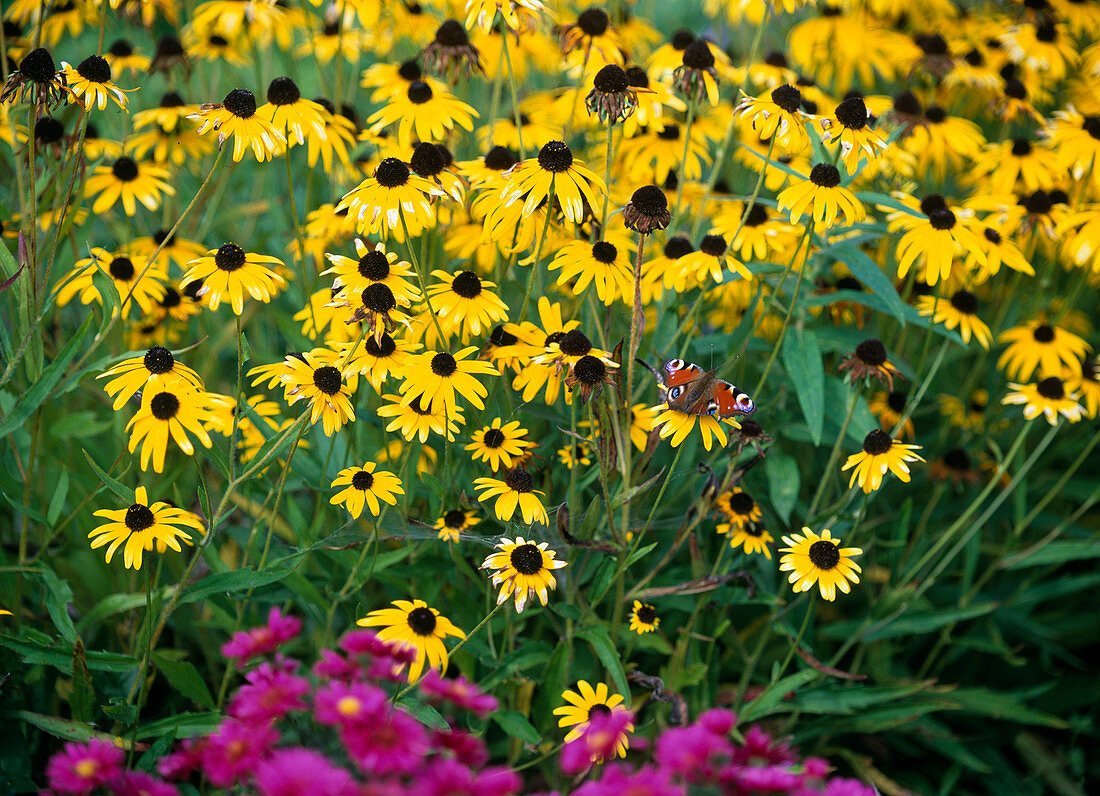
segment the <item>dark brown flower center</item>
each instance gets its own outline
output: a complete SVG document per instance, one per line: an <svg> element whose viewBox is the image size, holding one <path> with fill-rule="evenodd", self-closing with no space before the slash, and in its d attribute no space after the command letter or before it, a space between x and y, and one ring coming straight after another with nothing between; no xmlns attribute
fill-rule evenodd
<svg viewBox="0 0 1100 796"><path fill-rule="evenodd" d="M443 518L445 527L460 530L465 526L466 520L466 515L464 511L455 509L446 512Z"/></svg>
<svg viewBox="0 0 1100 796"><path fill-rule="evenodd" d="M438 175L445 169L446 165L443 155L435 144L424 142L420 142L414 151L409 164L412 170L421 177L429 178Z"/></svg>
<svg viewBox="0 0 1100 796"><path fill-rule="evenodd" d="M871 456L879 456L885 454L891 450L893 446L893 440L889 434L879 429L876 429L868 434L865 439L863 445L863 451Z"/></svg>
<svg viewBox="0 0 1100 796"><path fill-rule="evenodd" d="M418 636L432 636L437 624L437 619L435 614L430 608L420 606L413 609L408 615L407 622L410 629Z"/></svg>
<svg viewBox="0 0 1100 796"><path fill-rule="evenodd" d="M119 157L112 166L112 174L118 179L123 182L129 182L134 180L138 177L139 171L138 167L135 161L128 157Z"/></svg>
<svg viewBox="0 0 1100 796"><path fill-rule="evenodd" d="M410 176L409 167L399 159L391 157L382 160L376 170L374 176L380 185L387 188L393 188L405 185L408 181Z"/></svg>
<svg viewBox="0 0 1100 796"><path fill-rule="evenodd" d="M720 257L726 253L727 245L725 238L720 235L705 235L700 244L699 250L703 253L713 257Z"/></svg>
<svg viewBox="0 0 1100 796"><path fill-rule="evenodd" d="M516 164L517 159L511 151L502 146L495 146L485 155L484 162L486 167L496 171L504 171L510 168Z"/></svg>
<svg viewBox="0 0 1100 796"><path fill-rule="evenodd" d="M295 82L289 77L280 77L275 79L271 82L267 91L267 101L272 104L279 106L295 104L301 97L300 91Z"/></svg>
<svg viewBox="0 0 1100 796"><path fill-rule="evenodd" d="M621 67L613 64L609 64L600 69L593 78L593 85L596 90L602 93L608 94L625 92L629 86L627 75Z"/></svg>
<svg viewBox="0 0 1100 796"><path fill-rule="evenodd" d="M483 439L483 443L487 448L496 449L500 447L505 442L506 438L503 432L497 428L491 428L485 432Z"/></svg>
<svg viewBox="0 0 1100 796"><path fill-rule="evenodd" d="M541 571L543 567L543 559L542 552L535 544L525 543L514 548L510 555L510 563L517 572L524 575L533 575Z"/></svg>
<svg viewBox="0 0 1100 796"><path fill-rule="evenodd" d="M637 189L633 194L630 202L638 212L646 216L657 217L661 216L668 211L668 201L664 192L658 187L654 185L648 185Z"/></svg>
<svg viewBox="0 0 1100 796"><path fill-rule="evenodd" d="M115 257L108 267L109 274L117 281L127 282L134 278L136 271L132 261L127 257Z"/></svg>
<svg viewBox="0 0 1100 796"><path fill-rule="evenodd" d="M600 383L604 380L607 370L605 363L596 357L589 355L584 355L575 364L573 368L573 373L575 377L582 385L593 386Z"/></svg>
<svg viewBox="0 0 1100 796"><path fill-rule="evenodd" d="M424 104L432 100L433 92L429 84L421 80L417 80L412 82L407 90L407 96L410 102L417 104Z"/></svg>
<svg viewBox="0 0 1100 796"><path fill-rule="evenodd" d="M964 472L970 470L970 459L967 453L961 448L955 448L946 452L943 457L943 462L949 469L960 472Z"/></svg>
<svg viewBox="0 0 1100 796"><path fill-rule="evenodd" d="M559 348L564 355L578 357L588 354L592 349L592 344L585 334L578 329L573 329L563 335L558 342Z"/></svg>
<svg viewBox="0 0 1100 796"><path fill-rule="evenodd" d="M223 106L235 116L242 118L250 118L255 114L256 108L256 103L255 98L252 92L240 88L232 90L223 101Z"/></svg>
<svg viewBox="0 0 1100 796"><path fill-rule="evenodd" d="M601 9L595 8L590 8L578 15L576 26L586 35L590 37L596 37L601 36L607 31L609 24L609 18L606 12Z"/></svg>
<svg viewBox="0 0 1100 796"><path fill-rule="evenodd" d="M543 146L540 150L537 159L540 166L545 170L556 173L564 172L570 168L574 159L570 148L562 141L551 141Z"/></svg>
<svg viewBox="0 0 1100 796"><path fill-rule="evenodd" d="M969 291L965 290L960 290L951 296L950 302L955 309L964 314L971 315L976 314L978 307L977 297Z"/></svg>
<svg viewBox="0 0 1100 796"><path fill-rule="evenodd" d="M327 395L335 395L341 390L342 382L340 371L335 366L322 366L315 370L313 376L313 381L318 390Z"/></svg>
<svg viewBox="0 0 1100 796"><path fill-rule="evenodd" d="M837 119L844 127L855 130L861 129L867 126L869 116L865 101L860 97L852 96L845 99L837 106L835 114Z"/></svg>
<svg viewBox="0 0 1100 796"><path fill-rule="evenodd" d="M361 297L363 306L370 312L387 313L396 308L395 297L391 289L383 283L375 282L364 288Z"/></svg>
<svg viewBox="0 0 1100 796"><path fill-rule="evenodd" d="M430 366L432 372L436 375L444 377L449 377L457 371L458 367L457 362L453 356L445 352L441 352L433 356Z"/></svg>
<svg viewBox="0 0 1100 796"><path fill-rule="evenodd" d="M155 524L155 516L149 507L141 504L135 503L130 506L127 510L124 522L127 528L132 532L139 532L147 529L151 527Z"/></svg>
<svg viewBox="0 0 1100 796"><path fill-rule="evenodd" d="M813 166L810 176L810 180L816 185L823 188L832 188L839 185L841 178L840 173L836 166L829 164L821 163Z"/></svg>
<svg viewBox="0 0 1100 796"><path fill-rule="evenodd" d="M111 81L111 69L109 64L103 57L96 55L92 55L87 58L76 67L76 70L80 76L92 82L99 83L105 83Z"/></svg>
<svg viewBox="0 0 1100 796"><path fill-rule="evenodd" d="M166 348L161 346L154 346L147 351L143 358L143 364L145 369L152 374L162 374L170 372L174 366L174 358L170 351Z"/></svg>
<svg viewBox="0 0 1100 796"><path fill-rule="evenodd" d="M376 343L373 336L368 336L365 340L364 344L366 352L371 356L378 358L385 358L393 354L396 349L396 343L390 335L383 333L378 343Z"/></svg>
<svg viewBox="0 0 1100 796"><path fill-rule="evenodd" d="M887 360L887 353L884 345L880 340L872 338L864 341L858 345L855 352L858 359L868 366L875 367L882 366Z"/></svg>
<svg viewBox="0 0 1100 796"><path fill-rule="evenodd" d="M475 299L482 291L482 284L480 278L474 273L470 271L465 271L455 276L452 282L452 290L461 297L467 299Z"/></svg>
<svg viewBox="0 0 1100 796"><path fill-rule="evenodd" d="M1064 385L1062 380L1056 377L1049 377L1040 381L1036 386L1037 391L1039 395L1049 400L1062 400L1065 396Z"/></svg>
<svg viewBox="0 0 1100 796"><path fill-rule="evenodd" d="M607 265L614 263L617 256L617 249L614 245L604 241L599 241L592 245L591 250L593 259L602 264Z"/></svg>
<svg viewBox="0 0 1100 796"><path fill-rule="evenodd" d="M533 477L525 470L518 468L507 473L504 477L504 482L511 490L521 493L528 493L532 491L533 487Z"/></svg>
<svg viewBox="0 0 1100 796"><path fill-rule="evenodd" d="M56 66L51 54L44 48L39 47L27 54L19 63L19 72L26 79L37 83L44 84L51 82L54 78L56 73Z"/></svg>
<svg viewBox="0 0 1100 796"><path fill-rule="evenodd" d="M785 84L778 87L771 92L771 101L788 113L794 113L798 111L802 102L802 96L800 90L789 84Z"/></svg>
<svg viewBox="0 0 1100 796"><path fill-rule="evenodd" d="M695 250L690 241L685 236L677 236L668 240L663 250L664 256L670 259L678 259L691 253Z"/></svg>
<svg viewBox="0 0 1100 796"><path fill-rule="evenodd" d="M246 255L243 249L234 243L226 243L219 248L214 257L215 264L218 269L228 272L232 272L237 270L244 266L246 261Z"/></svg>
<svg viewBox="0 0 1100 796"><path fill-rule="evenodd" d="M822 570L831 570L836 567L840 560L840 555L839 550L836 545L829 541L823 540L819 540L810 546L808 552L808 556L815 567Z"/></svg>
<svg viewBox="0 0 1100 796"><path fill-rule="evenodd" d="M731 495L729 502L731 512L738 515L748 516L752 513L756 505L754 500L751 496L744 492L739 492Z"/></svg>
<svg viewBox="0 0 1100 796"><path fill-rule="evenodd" d="M150 402L150 410L154 417L161 421L166 421L175 417L180 408L180 402L177 396L170 392L165 391L159 393L152 398Z"/></svg>
<svg viewBox="0 0 1100 796"><path fill-rule="evenodd" d="M1033 331L1033 339L1038 342L1043 343L1049 343L1053 341L1055 337L1054 329L1049 325L1043 324L1036 327Z"/></svg>
<svg viewBox="0 0 1100 796"><path fill-rule="evenodd" d="M652 625L657 616L655 608L649 605L641 605L636 612L636 617L641 624Z"/></svg>
<svg viewBox="0 0 1100 796"><path fill-rule="evenodd" d="M715 58L708 43L704 40L700 39L696 39L684 49L682 61L684 66L690 69L702 71L713 69L715 62Z"/></svg>

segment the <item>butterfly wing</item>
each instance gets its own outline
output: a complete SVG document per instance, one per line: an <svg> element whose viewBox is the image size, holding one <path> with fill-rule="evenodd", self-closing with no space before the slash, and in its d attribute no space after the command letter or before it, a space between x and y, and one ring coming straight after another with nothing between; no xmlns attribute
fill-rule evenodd
<svg viewBox="0 0 1100 796"><path fill-rule="evenodd" d="M665 394L665 400L672 409L687 413L691 413L687 407L693 400L701 381L708 374L698 366L681 359L672 359L665 362L662 368L662 387Z"/></svg>
<svg viewBox="0 0 1100 796"><path fill-rule="evenodd" d="M715 379L712 392L714 412L708 412L722 418L729 417L737 413L748 415L755 411L755 403L748 394L742 391L727 381Z"/></svg>

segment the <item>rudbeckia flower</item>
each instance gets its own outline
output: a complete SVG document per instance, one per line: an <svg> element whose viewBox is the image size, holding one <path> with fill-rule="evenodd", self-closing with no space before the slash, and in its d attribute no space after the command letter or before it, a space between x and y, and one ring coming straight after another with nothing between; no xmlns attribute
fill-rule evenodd
<svg viewBox="0 0 1100 796"><path fill-rule="evenodd" d="M577 691L567 690L562 693L562 698L569 704L553 709L554 715L560 716L559 727L572 727L563 740L567 743L581 737L594 716L609 715L614 711L625 711L623 695L611 694L607 685L603 683L597 683L595 689L586 681L582 680L577 682ZM633 732L634 726L630 722L619 735L615 748L617 756L625 758L629 743L629 733Z"/></svg>
<svg viewBox="0 0 1100 796"><path fill-rule="evenodd" d="M134 501L127 509L113 510L104 509L94 512L94 516L106 518L111 521L93 529L89 534L91 550L108 545L105 561L110 563L116 550L123 545L125 568L141 569L144 552L164 553L169 547L181 553L180 540L191 546L193 537L182 528L189 528L201 534L205 532L202 521L195 514L159 501L150 504L146 487L137 487Z"/></svg>
<svg viewBox="0 0 1100 796"><path fill-rule="evenodd" d="M95 378L100 379L107 378L111 380L104 385L104 391L115 400L112 407L115 411L120 410L138 391L155 390L162 386L183 382L191 388L198 390L205 389L202 380L195 371L175 359L171 352L163 346L153 346L142 356L124 360Z"/></svg>
<svg viewBox="0 0 1100 796"><path fill-rule="evenodd" d="M905 391L893 391L887 392L879 391L870 396L867 401L868 407L879 422L881 428L888 431L894 428L901 420L905 413L908 397ZM899 430L900 437L913 439L915 433L915 427L911 418L906 418L905 422Z"/></svg>
<svg viewBox="0 0 1100 796"><path fill-rule="evenodd" d="M284 396L290 406L301 400L307 400L311 408L311 423L315 424L322 419L324 434L330 437L345 424L355 421L355 413L350 400L352 391L345 383L340 371L335 365L326 364L311 353L307 352L300 355L287 357L284 364L285 372L278 377L284 388Z"/></svg>
<svg viewBox="0 0 1100 796"><path fill-rule="evenodd" d="M199 135L205 134L210 130L217 130L219 147L233 136L233 160L239 163L250 146L257 161L263 162L273 157L286 145L286 137L268 121L257 114L257 106L253 93L243 89L233 89L224 99L222 104L204 105L200 111L188 117L200 120Z"/></svg>
<svg viewBox="0 0 1100 796"><path fill-rule="evenodd" d="M332 488L345 487L330 498L330 505L343 505L355 520L359 518L366 504L372 514L377 517L381 511L381 502L396 506L397 496L405 494L400 479L394 474L384 470L378 470L376 462L368 462L360 466L353 466L341 470L331 484Z"/></svg>
<svg viewBox="0 0 1100 796"><path fill-rule="evenodd" d="M483 477L475 479L475 489L481 491L478 500L484 502L497 498L494 507L497 518L504 522L510 521L518 508L526 525L530 525L536 522L542 525L548 525L548 515L538 496L545 494L533 489L533 479L530 473L521 468L509 470L502 479ZM517 610L521 610L521 606L517 605Z"/></svg>
<svg viewBox="0 0 1100 796"><path fill-rule="evenodd" d="M977 315L978 304L977 297L968 290L957 290L948 300L940 300L933 296L921 296L916 303L916 308L921 315L932 318L934 323L943 323L948 330L958 328L964 343L969 343L972 335L983 348L988 349L993 339L989 328Z"/></svg>
<svg viewBox="0 0 1100 796"><path fill-rule="evenodd" d="M949 209L943 197L938 194L930 194L920 201L920 210L926 219L903 212L891 214L889 228L893 231L901 229L907 230L897 244L898 276L903 279L915 263L922 262L924 279L932 286L950 277L953 261L965 252L981 265L984 257L982 244L970 226L972 215L967 211Z"/></svg>
<svg viewBox="0 0 1100 796"><path fill-rule="evenodd" d="M140 465L142 471L147 470L151 460L155 473L163 472L169 437L173 439L182 451L189 456L194 454L194 446L186 432L192 433L207 449L213 444L204 426L212 417L208 402L208 394L196 389L187 382L180 381L170 385L160 385L154 390L144 390L140 411L127 423L126 430L131 432L128 449L132 454L141 444Z"/></svg>
<svg viewBox="0 0 1100 796"><path fill-rule="evenodd" d="M111 66L102 56L91 55L75 67L62 61L62 71L66 84L76 101L89 110L93 105L104 111L110 98L121 109L126 111L128 103L127 93L112 82Z"/></svg>
<svg viewBox="0 0 1100 796"><path fill-rule="evenodd" d="M400 389L407 404L418 398L429 405L433 411L443 407L451 408L457 405L456 394L464 398L479 409L484 409L483 399L489 394L487 388L476 379L474 375L498 375L496 368L490 363L468 358L479 350L472 346L461 349L454 356L447 352L430 351L410 356L408 365L401 372L403 379Z"/></svg>
<svg viewBox="0 0 1100 796"><path fill-rule="evenodd" d="M471 271L462 271L453 275L439 269L431 273L439 282L428 287L428 293L432 300L432 306L446 333L458 334L464 343L474 336L479 336L498 322L507 320L508 307L493 290L497 285L481 278Z"/></svg>
<svg viewBox="0 0 1100 796"><path fill-rule="evenodd" d="M819 163L814 165L808 177L781 192L777 198L778 210L789 210L791 222L796 222L808 209L812 209L814 224L822 224L825 230L833 226L839 214L843 214L845 223L849 225L857 223L865 218L865 211L861 203L851 191L840 185L841 177L839 170L831 164Z"/></svg>
<svg viewBox="0 0 1100 796"><path fill-rule="evenodd" d="M407 164L396 158L388 157L381 161L372 176L344 195L336 207L336 211L345 210L357 221L357 229L362 234L384 231L399 241L404 241L404 225L408 226L411 236L432 226L435 220L431 202L431 197L444 196L444 192L431 181L413 174Z"/></svg>
<svg viewBox="0 0 1100 796"><path fill-rule="evenodd" d="M432 433L445 436L448 441L453 441L459 430L459 424L464 423L464 411L461 406L447 407L440 407L435 410L428 408L418 398L407 404L401 396L388 394L383 396L385 403L376 410L380 418L392 418L386 427L387 431L399 431L406 440L411 441L418 436L421 443L425 443Z"/></svg>
<svg viewBox="0 0 1100 796"><path fill-rule="evenodd" d="M471 443L465 446L474 461L487 461L494 472L501 468L511 469L515 463L526 457L528 449L535 447L534 443L527 441L526 436L529 430L521 427L519 421L513 421L502 425L502 419L498 417L493 420L491 424L474 432Z"/></svg>
<svg viewBox="0 0 1100 796"><path fill-rule="evenodd" d="M461 539L459 535L480 522L475 512L461 509L452 509L445 512L436 521L432 527L438 530L438 539L456 544Z"/></svg>
<svg viewBox="0 0 1100 796"><path fill-rule="evenodd" d="M285 279L270 269L268 265L283 266L283 262L274 257L246 252L234 243L226 243L217 249L209 250L204 257L194 260L183 277L183 281L202 280L202 287L197 294L201 296L209 296L209 307L215 311L223 300L231 303L234 313L242 315L244 298L246 292L259 302L268 303L285 283Z"/></svg>
<svg viewBox="0 0 1100 796"><path fill-rule="evenodd" d="M1041 375L1059 373L1065 368L1076 369L1091 346L1079 336L1059 326L1050 324L1039 319L1001 332L997 342L1009 342L1008 346L998 359L997 367L1003 369L1009 379L1028 380L1037 369Z"/></svg>
<svg viewBox="0 0 1100 796"><path fill-rule="evenodd" d="M582 295L589 285L594 285L600 301L608 306L621 297L630 305L633 299L633 280L630 253L605 240L599 240L593 244L586 241L572 241L561 248L548 267L549 271L561 270L557 277L557 285L570 285L574 295Z"/></svg>
<svg viewBox="0 0 1100 796"><path fill-rule="evenodd" d="M786 84L772 90L767 98L746 98L734 111L749 120L760 138L765 141L770 141L774 136L781 153L796 153L809 146L809 136L806 129L806 124L814 120L814 116L802 110L802 93L794 86Z"/></svg>
<svg viewBox="0 0 1100 796"><path fill-rule="evenodd" d="M816 584L823 598L831 602L835 600L837 588L845 594L851 593L850 583L859 583L860 567L851 560L853 556L861 555L863 551L859 548L840 548L841 540L833 537L827 528L819 535L804 525L802 535L792 534L782 539L789 546L780 550L785 553L780 562L780 571L790 572L788 579L796 593L808 591Z"/></svg>
<svg viewBox="0 0 1100 796"><path fill-rule="evenodd" d="M272 124L274 128L282 133L294 135L286 135L288 146L304 144L307 139L319 138L323 140L326 136L325 127L321 117L322 107L316 103L302 98L299 88L290 77L281 77L273 80L267 90L267 102L256 110L257 116Z"/></svg>
<svg viewBox="0 0 1100 796"><path fill-rule="evenodd" d="M652 408L656 415L651 422L651 428L658 430L661 440L672 436L671 443L673 447L677 447L685 441L697 423L704 447L708 452L711 448L713 440L717 440L724 447L728 441L727 431L721 425L725 423L737 428L739 423L730 417L721 421L712 415L695 415L672 409L665 403Z"/></svg>
<svg viewBox="0 0 1100 796"><path fill-rule="evenodd" d="M469 131L473 131L473 119L478 117L477 110L447 92L435 89L427 82L420 80L411 83L405 92L392 94L384 107L370 116L366 121L376 132L393 123L398 122L397 140L400 146L409 146L414 139L432 142L445 140L456 125Z"/></svg>
<svg viewBox="0 0 1100 796"><path fill-rule="evenodd" d="M1074 392L1067 393L1062 379L1053 376L1031 384L1019 384L1010 382L1008 386L1011 391L1001 400L1004 405L1024 405L1024 418L1029 421L1042 414L1051 426L1056 425L1058 415L1062 415L1071 423L1079 422L1085 414L1085 409L1075 401L1079 396Z"/></svg>
<svg viewBox="0 0 1100 796"><path fill-rule="evenodd" d="M631 611L631 616L629 629L639 635L656 631L660 623L660 619L654 606L650 604L642 602L634 599Z"/></svg>
<svg viewBox="0 0 1100 796"><path fill-rule="evenodd" d="M121 251L113 254L102 248L94 247L90 251L90 256L77 261L74 267L59 283L57 302L59 306L64 306L79 294L81 304L103 303L103 296L94 281L95 273L103 273L110 277L119 296L124 300L130 295L130 300L124 308L124 315L128 317L136 306L144 316L153 312L156 303L164 296L167 274L157 265L149 265L147 259Z"/></svg>
<svg viewBox="0 0 1100 796"><path fill-rule="evenodd" d="M822 119L820 123L823 129L822 141L838 141L841 148L841 158L850 174L854 173L862 157L869 163L876 159L886 148L886 140L872 130L869 123L870 113L862 97L853 96L845 99L837 106L834 113L835 119Z"/></svg>
<svg viewBox="0 0 1100 796"><path fill-rule="evenodd" d="M842 472L854 468L850 479L849 488L858 483L866 494L881 488L883 477L887 471L893 472L901 481L908 483L910 479L910 469L906 462L925 460L913 451L921 449L918 445L905 444L891 438L887 432L875 428L866 436L861 451L848 457L842 468Z"/></svg>
<svg viewBox="0 0 1100 796"><path fill-rule="evenodd" d="M518 537L514 540L503 537L479 568L492 571L492 584L501 586L497 600L498 605L513 597L517 613L521 612L531 596L537 595L542 605L548 604L548 590L556 589L557 583L553 570L567 566L567 562L557 559L554 550L548 550L547 542L537 543Z"/></svg>
<svg viewBox="0 0 1100 796"><path fill-rule="evenodd" d="M426 662L430 667L445 671L448 663L448 656L444 640L449 636L465 639L467 635L436 610L430 607L422 600L397 600L392 603L395 607L373 611L356 623L363 627L382 627L377 636L382 640L415 650L416 656L409 668L408 683L414 683L418 680Z"/></svg>
<svg viewBox="0 0 1100 796"><path fill-rule="evenodd" d="M520 198L524 199L522 214L529 217L542 201L548 198L552 190L566 217L570 222L579 223L583 216L585 202L592 209L600 206L598 194L604 193L607 189L602 179L586 167L583 162L575 159L568 145L561 141L553 141L544 145L536 158L522 161L507 173L508 180L500 195L504 205L510 205Z"/></svg>
<svg viewBox="0 0 1100 796"><path fill-rule="evenodd" d="M111 208L121 199L126 216L135 216L138 201L149 210L156 210L160 205L162 195L175 195L176 189L168 182L170 175L168 170L150 163L139 163L126 156L118 158L111 166L97 166L87 180L85 187L85 196L99 195L92 206L92 213L100 214Z"/></svg>

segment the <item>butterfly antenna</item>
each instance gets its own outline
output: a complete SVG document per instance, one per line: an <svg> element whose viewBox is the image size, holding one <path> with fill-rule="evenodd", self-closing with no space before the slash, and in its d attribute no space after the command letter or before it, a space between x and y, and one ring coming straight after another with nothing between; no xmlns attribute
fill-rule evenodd
<svg viewBox="0 0 1100 796"><path fill-rule="evenodd" d="M658 370L648 362L640 358L636 357L635 362L649 370L654 376L660 380L660 374Z"/></svg>

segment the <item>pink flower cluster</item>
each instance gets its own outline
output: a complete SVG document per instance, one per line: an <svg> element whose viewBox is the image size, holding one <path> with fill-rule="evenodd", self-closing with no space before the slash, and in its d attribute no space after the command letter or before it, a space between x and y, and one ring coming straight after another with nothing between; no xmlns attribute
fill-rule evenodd
<svg viewBox="0 0 1100 796"><path fill-rule="evenodd" d="M302 665L276 651L300 631L301 624L273 609L265 628L235 635L222 652L241 661L274 654L249 670L228 704L226 718L207 736L185 741L157 764L159 776L124 768L124 751L105 739L67 744L47 765L48 786L56 794L130 796L179 796L174 781L266 796L504 796L521 792L521 775L506 766L489 766L489 753L484 741L459 726L464 712L485 718L497 709L497 701L463 677L444 678L432 670L418 685L420 697L435 707L436 726L428 728L395 703L393 693L404 685L403 673L413 652L389 644L370 631L356 630L341 639L338 650L323 650L309 677L299 671ZM748 729L738 745L730 739L737 717L727 710L707 710L690 726L667 730L656 740L650 760L635 767L622 763L593 763L614 759L617 741L635 719L628 710L594 716L580 737L564 746L558 762L563 773L575 783L587 779L572 792L577 796L684 796L699 789L741 796L772 793L793 796L873 796L873 790L856 781L829 777L825 760L800 757L787 743L778 742L756 726ZM644 738L633 738L632 756L645 748Z"/></svg>

